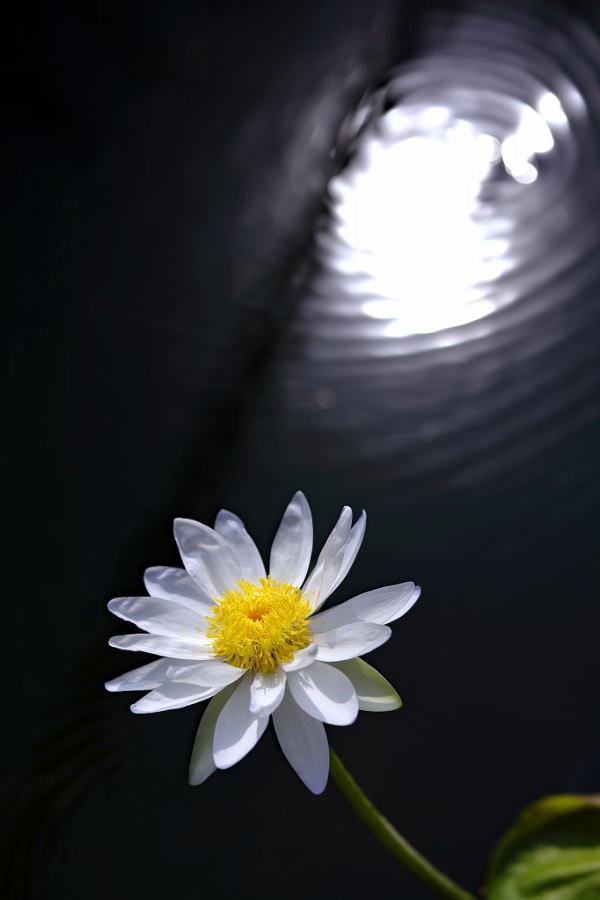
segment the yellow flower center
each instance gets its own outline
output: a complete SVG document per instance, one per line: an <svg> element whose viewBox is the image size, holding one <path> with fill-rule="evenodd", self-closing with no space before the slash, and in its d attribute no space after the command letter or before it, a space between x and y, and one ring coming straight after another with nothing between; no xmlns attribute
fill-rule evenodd
<svg viewBox="0 0 600 900"><path fill-rule="evenodd" d="M311 633L307 619L311 611L309 604L303 599L300 589L288 583L281 583L269 577L260 579L260 586L240 579L239 590L230 590L217 600L208 619L209 625L207 636L213 640L213 648L215 656L223 657L231 664L237 667L265 672L274 672L279 664L290 662L296 652L308 646L311 641Z"/></svg>

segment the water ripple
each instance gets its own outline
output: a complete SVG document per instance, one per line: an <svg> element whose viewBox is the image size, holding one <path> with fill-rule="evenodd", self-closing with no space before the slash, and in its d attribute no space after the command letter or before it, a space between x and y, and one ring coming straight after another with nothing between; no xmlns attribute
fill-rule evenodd
<svg viewBox="0 0 600 900"><path fill-rule="evenodd" d="M490 453L497 467L505 450L537 454L596 413L599 379L594 363L599 332L597 303L600 181L597 168L600 116L600 33L591 13L586 24L562 12L520 4L472 3L451 20L441 14L432 19L421 55L393 70L348 118L342 131L348 163L330 182L313 249L314 264L297 317L280 358L280 403L302 451L309 455L313 432L328 433L335 439L328 450L341 458L400 458L410 471L430 471L447 466L458 467L452 477L461 480L481 472Z"/></svg>

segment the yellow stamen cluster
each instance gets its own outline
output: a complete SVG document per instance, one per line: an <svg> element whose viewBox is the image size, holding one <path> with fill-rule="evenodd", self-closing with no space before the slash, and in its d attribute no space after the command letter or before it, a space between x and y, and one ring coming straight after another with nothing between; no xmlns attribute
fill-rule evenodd
<svg viewBox="0 0 600 900"><path fill-rule="evenodd" d="M260 579L260 586L240 579L239 590L229 591L218 599L208 619L209 625L207 636L213 640L213 649L215 656L223 657L233 666L264 672L274 672L280 663L290 662L296 652L308 646L311 640L311 633L307 619L311 612L309 604L303 599L300 589L288 583L281 583L269 577Z"/></svg>

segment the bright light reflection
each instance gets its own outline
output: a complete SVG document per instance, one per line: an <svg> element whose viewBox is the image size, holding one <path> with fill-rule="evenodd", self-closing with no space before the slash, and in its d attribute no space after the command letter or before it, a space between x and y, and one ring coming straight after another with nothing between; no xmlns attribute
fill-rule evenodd
<svg viewBox="0 0 600 900"><path fill-rule="evenodd" d="M506 169L518 183L531 184L537 177L537 169L530 161L536 154L549 152L554 146L554 140L550 129L544 118L528 106L522 106L520 120L516 131L505 139L502 143L502 158Z"/></svg>
<svg viewBox="0 0 600 900"><path fill-rule="evenodd" d="M338 233L345 245L350 247L359 269L369 278L369 294L375 298L363 302L363 311L373 318L394 320L386 331L394 335L431 332L472 321L490 313L490 303L480 300L476 285L494 278L508 246L504 240L487 241L482 226L474 221L473 214L482 183L488 175L500 145L492 138L484 141L469 124L463 121L456 121L434 136L413 135L390 143L373 140L364 148L363 167L354 177L351 190L338 191ZM428 125L441 126L448 117L436 108L429 110Z"/></svg>
<svg viewBox="0 0 600 900"><path fill-rule="evenodd" d="M548 124L560 126L567 123L567 117L563 109L559 99L556 95L550 92L546 92L539 99L537 107L538 111Z"/></svg>
<svg viewBox="0 0 600 900"><path fill-rule="evenodd" d="M498 139L488 134L478 134L476 139L477 141L479 151L486 160L491 163L499 161L501 154L501 144Z"/></svg>
<svg viewBox="0 0 600 900"><path fill-rule="evenodd" d="M538 170L531 162L525 162L519 169L515 170L511 173L516 181L522 184L531 184L538 178Z"/></svg>
<svg viewBox="0 0 600 900"><path fill-rule="evenodd" d="M387 321L385 333L395 336L429 333L472 322L492 313L496 307L489 286L513 265L508 240L490 236L489 218L478 216L481 188L497 164L519 185L530 185L539 177L535 157L552 149L555 143L549 124L559 124L562 107L554 94L545 93L535 109L524 104L515 104L515 126L500 139L457 117L446 106L415 107L390 110L381 121L379 130L365 138L356 162L330 184L339 246L331 252L330 263L341 272L359 277L354 290L363 293L362 310L368 317Z"/></svg>

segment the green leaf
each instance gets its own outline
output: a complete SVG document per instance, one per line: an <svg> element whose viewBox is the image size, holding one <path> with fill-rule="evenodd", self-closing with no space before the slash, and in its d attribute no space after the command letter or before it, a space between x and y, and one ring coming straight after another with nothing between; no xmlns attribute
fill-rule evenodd
<svg viewBox="0 0 600 900"><path fill-rule="evenodd" d="M545 798L526 808L515 824L500 841L493 853L487 877L487 900L600 900L600 796L557 795Z"/></svg>

